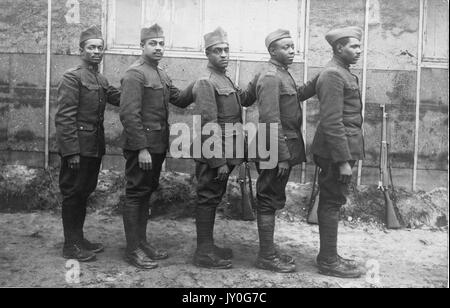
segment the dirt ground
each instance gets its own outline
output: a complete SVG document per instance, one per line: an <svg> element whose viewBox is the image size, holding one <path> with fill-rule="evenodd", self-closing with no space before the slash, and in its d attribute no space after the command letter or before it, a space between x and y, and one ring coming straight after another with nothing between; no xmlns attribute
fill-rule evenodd
<svg viewBox="0 0 450 308"><path fill-rule="evenodd" d="M408 229L389 231L363 224L351 225L345 222L340 224L339 245L341 254L358 259L367 266L368 274L360 279L341 279L318 275L314 262L318 246L318 227L298 221L289 222L278 218L275 239L281 249L296 258L297 273L279 274L257 269L253 265L258 247L256 223L227 219L219 215L215 231L216 243L233 248L235 254L234 267L229 270L213 270L197 268L192 263L192 257L195 247L195 227L193 218L172 219L158 218L149 221L149 235L153 243L168 250L171 258L160 262L157 269L147 271L137 270L123 261L124 243L123 225L120 216L89 213L85 229L90 240L99 240L107 246L95 262L81 263L81 276L78 284L66 283L67 267L66 260L62 258L62 228L59 215L54 212L45 211L32 213L0 214L0 287L177 287L241 287L246 288L337 287L365 288L370 287L448 287L448 232L434 229Z"/></svg>
<svg viewBox="0 0 450 308"><path fill-rule="evenodd" d="M253 265L258 249L257 223L233 219L233 205L240 201L240 189L235 179L230 179L228 192L218 209L218 216L215 229L215 238L218 245L232 247L235 256L233 269L219 271L197 268L191 263L195 247L195 228L193 216L195 205L195 179L190 175L166 172L161 175L160 189L152 195L152 217L149 222L148 234L153 243L168 250L171 258L160 262L159 268L149 271L138 270L123 261L125 241L122 221L120 213L124 203L125 181L121 172L101 171L96 192L90 197L85 232L89 240L102 242L106 247L105 252L98 254L98 261L79 265L81 274L79 283L66 282L66 278L73 278L74 266L62 258L63 233L60 215L61 199L57 183L58 169L46 171L19 166L0 166L0 287L232 287L253 288L290 287L448 287L448 189L443 187L427 192L412 192L397 190L394 200L403 226L401 230L386 230L384 223L385 207L384 198L376 186L354 187L342 212L339 234L340 255L357 259L367 270L367 274L359 279L348 280L319 275L314 264L319 244L318 226L305 223L307 206L311 193L312 184L288 183L286 190L286 208L278 212L275 239L281 250L296 257L297 273L279 274L257 269Z"/></svg>

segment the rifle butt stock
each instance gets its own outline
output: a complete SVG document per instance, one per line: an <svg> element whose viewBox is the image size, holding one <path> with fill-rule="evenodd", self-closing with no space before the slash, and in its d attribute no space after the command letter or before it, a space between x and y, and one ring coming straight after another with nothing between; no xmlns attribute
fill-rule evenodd
<svg viewBox="0 0 450 308"><path fill-rule="evenodd" d="M241 219L247 221L252 221L256 219L253 210L252 202L250 194L247 186L248 182L246 176L246 169L247 167L244 162L244 164L240 166L239 175L239 179L241 191L241 195L240 210Z"/></svg>
<svg viewBox="0 0 450 308"><path fill-rule="evenodd" d="M312 199L311 202L308 212L307 219L307 223L310 224L318 224L318 212L319 198L319 194L317 194L313 201Z"/></svg>
<svg viewBox="0 0 450 308"><path fill-rule="evenodd" d="M393 203L391 199L387 190L382 191L384 194L386 210L386 227L389 229L399 229L402 227L401 226L397 217Z"/></svg>

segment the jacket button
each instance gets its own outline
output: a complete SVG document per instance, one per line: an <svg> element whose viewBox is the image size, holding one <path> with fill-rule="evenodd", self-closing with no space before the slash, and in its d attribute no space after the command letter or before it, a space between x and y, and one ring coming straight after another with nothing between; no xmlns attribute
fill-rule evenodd
<svg viewBox="0 0 450 308"><path fill-rule="evenodd" d="M85 128L81 126L80 129L84 129Z"/></svg>

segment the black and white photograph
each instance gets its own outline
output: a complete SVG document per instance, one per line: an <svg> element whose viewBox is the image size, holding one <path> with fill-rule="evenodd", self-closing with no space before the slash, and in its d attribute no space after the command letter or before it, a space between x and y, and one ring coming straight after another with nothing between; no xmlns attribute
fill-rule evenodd
<svg viewBox="0 0 450 308"><path fill-rule="evenodd" d="M231 305L277 303L276 290L356 288L449 288L448 218L449 0L0 0L0 288L130 288L170 290L152 295L172 304Z"/></svg>

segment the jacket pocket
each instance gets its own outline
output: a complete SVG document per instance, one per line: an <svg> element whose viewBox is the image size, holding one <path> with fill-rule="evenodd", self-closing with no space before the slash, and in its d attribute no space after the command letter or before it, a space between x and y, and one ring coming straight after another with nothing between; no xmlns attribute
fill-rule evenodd
<svg viewBox="0 0 450 308"><path fill-rule="evenodd" d="M85 112L90 113L97 113L99 104L100 93L101 86L97 84L94 84L82 81L82 85L80 89L80 106L79 108Z"/></svg>
<svg viewBox="0 0 450 308"><path fill-rule="evenodd" d="M363 150L363 140L362 133L361 129L357 128L349 128L347 127L345 128L347 140L350 152L353 157L357 156L360 157Z"/></svg>
<svg viewBox="0 0 450 308"><path fill-rule="evenodd" d="M148 112L160 112L158 108L166 108L162 106L166 105L164 97L165 90L162 83L154 82L144 85L144 95L143 99L147 102L143 106L143 111L145 115Z"/></svg>
<svg viewBox="0 0 450 308"><path fill-rule="evenodd" d="M147 143L151 150L157 148L161 147L164 143L165 145L165 139L163 135L162 127L161 123L153 122L144 125L145 134L147 139Z"/></svg>
<svg viewBox="0 0 450 308"><path fill-rule="evenodd" d="M358 85L354 84L355 85L351 84L353 85L348 85L344 86L344 96L347 98L357 98L359 99L360 94Z"/></svg>
<svg viewBox="0 0 450 308"><path fill-rule="evenodd" d="M296 89L292 88L292 87L281 84L280 89L280 95L296 95L297 93Z"/></svg>
<svg viewBox="0 0 450 308"><path fill-rule="evenodd" d="M80 131L91 132L95 130L95 126L93 124L89 123L79 123L77 128L79 132Z"/></svg>
<svg viewBox="0 0 450 308"><path fill-rule="evenodd" d="M151 122L144 125L144 128L146 132L153 131L159 131L163 128L162 127L161 123L157 122Z"/></svg>
<svg viewBox="0 0 450 308"><path fill-rule="evenodd" d="M222 95L227 96L231 94L236 92L235 89L231 88L227 88L226 87L222 88L216 88L216 90L218 94L218 95Z"/></svg>
<svg viewBox="0 0 450 308"><path fill-rule="evenodd" d="M284 134L285 136L284 138L287 144L289 151L291 157L290 158L289 162L291 166L293 166L301 163L305 161L305 153L304 146L302 138L298 135L296 131L292 130L284 130Z"/></svg>
<svg viewBox="0 0 450 308"><path fill-rule="evenodd" d="M85 82L82 81L82 86L86 88L91 91L95 91L99 90L101 86L97 84L92 84Z"/></svg>
<svg viewBox="0 0 450 308"><path fill-rule="evenodd" d="M163 89L163 87L162 83L153 82L155 83L151 83L144 85L145 90L146 89L151 89L156 90Z"/></svg>
<svg viewBox="0 0 450 308"><path fill-rule="evenodd" d="M96 127L94 124L90 123L78 123L77 127L78 131L78 136L81 155L90 153L88 154L96 153L98 149L98 143L96 131Z"/></svg>

